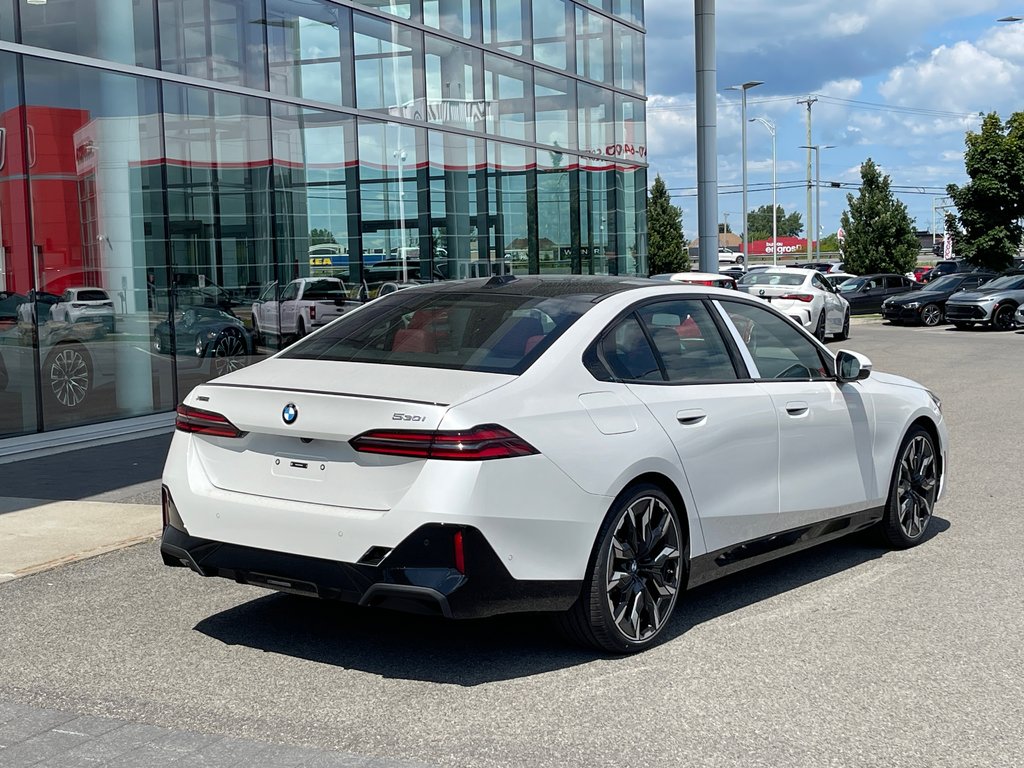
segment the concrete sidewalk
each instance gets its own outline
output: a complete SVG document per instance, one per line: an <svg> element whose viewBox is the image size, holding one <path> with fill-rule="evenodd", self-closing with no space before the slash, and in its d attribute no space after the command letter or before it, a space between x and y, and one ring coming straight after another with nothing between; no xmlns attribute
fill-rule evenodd
<svg viewBox="0 0 1024 768"><path fill-rule="evenodd" d="M161 528L160 499L160 477L171 434L92 447L0 465L0 582L158 537Z"/></svg>

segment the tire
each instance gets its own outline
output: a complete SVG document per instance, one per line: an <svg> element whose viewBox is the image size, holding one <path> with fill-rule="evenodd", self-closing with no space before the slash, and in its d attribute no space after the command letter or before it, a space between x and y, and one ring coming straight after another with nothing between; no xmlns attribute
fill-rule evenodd
<svg viewBox="0 0 1024 768"><path fill-rule="evenodd" d="M223 331L210 348L211 366L213 373L217 376L221 376L248 366L248 352L245 339L239 331L230 328Z"/></svg>
<svg viewBox="0 0 1024 768"><path fill-rule="evenodd" d="M884 514L878 526L883 539L891 548L904 549L915 546L923 540L930 522L939 485L937 462L938 454L932 436L923 428L914 426L905 437L898 451Z"/></svg>
<svg viewBox="0 0 1024 768"><path fill-rule="evenodd" d="M295 336L296 340L302 339L307 333L303 319L299 318L297 321L296 332Z"/></svg>
<svg viewBox="0 0 1024 768"><path fill-rule="evenodd" d="M848 339L850 334L850 312L846 310L844 317L844 321L842 330L834 336L835 340L840 341L844 341Z"/></svg>
<svg viewBox="0 0 1024 768"><path fill-rule="evenodd" d="M1014 316L1016 312L1017 306L1011 302L1009 303L1001 304L994 309L993 312L991 324L994 329L1002 331L1009 331L1016 327Z"/></svg>
<svg viewBox="0 0 1024 768"><path fill-rule="evenodd" d="M560 617L563 630L576 641L604 651L623 654L642 651L654 644L671 618L680 590L685 588L687 573L687 532L673 503L661 489L651 484L639 484L626 489L611 507L600 529L590 560L581 595L571 609ZM650 532L644 541L638 535L645 530Z"/></svg>
<svg viewBox="0 0 1024 768"><path fill-rule="evenodd" d="M814 335L819 341L824 342L826 337L826 316L824 311L822 311L818 319L814 333Z"/></svg>
<svg viewBox="0 0 1024 768"><path fill-rule="evenodd" d="M258 322L254 313L252 317L252 334L254 347L258 347L264 345L264 339Z"/></svg>
<svg viewBox="0 0 1024 768"><path fill-rule="evenodd" d="M740 254L736 256L735 261L736 264L741 266L745 263L745 259L743 255L741 254Z"/></svg>
<svg viewBox="0 0 1024 768"><path fill-rule="evenodd" d="M61 409L68 410L79 407L86 399L91 389L93 378L92 362L84 347L76 343L59 345L51 351L44 362L42 374L44 391L52 404Z"/></svg>
<svg viewBox="0 0 1024 768"><path fill-rule="evenodd" d="M930 303L922 307L919 313L920 321L923 326L930 327L934 327L940 324L943 319L943 314L942 309L936 304Z"/></svg>

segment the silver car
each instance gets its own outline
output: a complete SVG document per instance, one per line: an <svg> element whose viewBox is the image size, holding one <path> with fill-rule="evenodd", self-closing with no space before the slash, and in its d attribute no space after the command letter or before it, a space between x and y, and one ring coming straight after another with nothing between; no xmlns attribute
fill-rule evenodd
<svg viewBox="0 0 1024 768"><path fill-rule="evenodd" d="M1000 277L982 285L979 290L960 293L955 295L948 300L946 306L946 319L959 329L979 324L987 325L998 330L1011 330L1020 323L1018 309L1024 302L1024 272Z"/></svg>

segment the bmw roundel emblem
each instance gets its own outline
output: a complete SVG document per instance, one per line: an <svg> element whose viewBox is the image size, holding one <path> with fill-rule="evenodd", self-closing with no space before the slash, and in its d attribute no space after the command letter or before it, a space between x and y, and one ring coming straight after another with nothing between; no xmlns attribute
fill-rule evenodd
<svg viewBox="0 0 1024 768"><path fill-rule="evenodd" d="M293 403L289 403L282 409L282 418L284 422L289 425L294 424L298 417L298 411L297 406Z"/></svg>

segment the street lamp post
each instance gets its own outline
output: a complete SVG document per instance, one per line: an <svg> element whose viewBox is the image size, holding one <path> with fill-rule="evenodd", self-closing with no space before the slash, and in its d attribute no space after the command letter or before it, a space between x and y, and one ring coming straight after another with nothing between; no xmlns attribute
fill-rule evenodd
<svg viewBox="0 0 1024 768"><path fill-rule="evenodd" d="M742 127L741 136L742 171L742 251L745 264L749 267L748 240L748 228L747 224L748 206L747 135L747 118L746 114L747 98L747 90L762 85L764 81L748 81L739 85L731 86L726 90L741 90L741 123Z"/></svg>
<svg viewBox="0 0 1024 768"><path fill-rule="evenodd" d="M816 193L815 202L815 230L807 229L812 236L816 229L818 236L815 245L815 260L820 262L820 242L821 238L820 233L820 191L821 187L820 178L820 150L834 148L835 145L800 145L800 148L805 148L814 151L815 157L815 189Z"/></svg>
<svg viewBox="0 0 1024 768"><path fill-rule="evenodd" d="M773 266L777 266L778 261L777 230L776 175L777 164L776 159L776 125L770 120L763 117L750 118L750 122L758 122L764 125L768 130L771 136L772 142L772 244Z"/></svg>

